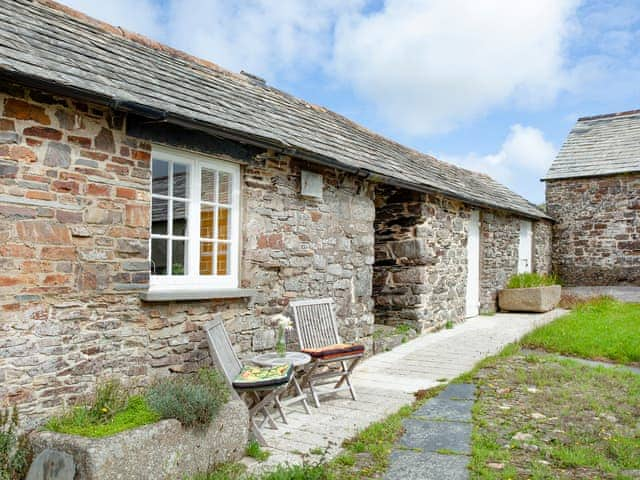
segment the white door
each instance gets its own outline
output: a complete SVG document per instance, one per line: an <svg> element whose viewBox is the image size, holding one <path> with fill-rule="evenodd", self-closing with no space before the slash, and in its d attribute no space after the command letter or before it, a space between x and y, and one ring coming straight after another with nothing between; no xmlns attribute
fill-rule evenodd
<svg viewBox="0 0 640 480"><path fill-rule="evenodd" d="M527 273L532 271L532 236L533 234L531 221L522 220L520 223L519 248L518 257L518 273Z"/></svg>
<svg viewBox="0 0 640 480"><path fill-rule="evenodd" d="M471 212L471 216L468 227L467 250L467 277L466 300L466 318L479 315L479 296L480 290L479 286L480 274L480 230L479 211L475 210Z"/></svg>

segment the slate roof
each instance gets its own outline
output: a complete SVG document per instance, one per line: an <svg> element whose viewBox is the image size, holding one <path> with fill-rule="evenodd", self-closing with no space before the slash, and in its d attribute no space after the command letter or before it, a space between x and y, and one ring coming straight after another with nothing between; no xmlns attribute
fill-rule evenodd
<svg viewBox="0 0 640 480"><path fill-rule="evenodd" d="M630 172L640 172L640 110L579 118L571 131L543 180L549 180L578 177L586 177L607 175Z"/></svg>
<svg viewBox="0 0 640 480"><path fill-rule="evenodd" d="M547 218L545 214L523 198L487 176L451 165L382 137L327 109L308 103L246 76L229 72L212 63L195 58L140 36L95 20L49 0L0 0L0 74L7 78L30 79L39 84L61 87L79 93L94 93L114 108L136 106L164 112L164 120L212 126L229 136L294 150L296 156L372 175L383 181L426 191L433 191L477 205L512 211L528 217Z"/></svg>

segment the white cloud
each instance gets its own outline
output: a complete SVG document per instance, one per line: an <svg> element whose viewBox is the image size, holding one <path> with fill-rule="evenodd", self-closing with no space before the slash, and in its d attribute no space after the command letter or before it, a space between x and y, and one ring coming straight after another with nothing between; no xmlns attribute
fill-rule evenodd
<svg viewBox="0 0 640 480"><path fill-rule="evenodd" d="M545 139L542 131L533 127L516 124L510 127L510 131L498 152L492 154L482 155L471 153L464 156L439 155L440 159L457 164L468 169L485 173L536 203L544 202L544 185L538 181L547 171L556 155L557 150L553 144Z"/></svg>
<svg viewBox="0 0 640 480"><path fill-rule="evenodd" d="M318 2L307 2L295 0L246 0L239 2L232 0L171 0L168 16L169 43L199 56L207 58L225 67L236 71L243 70L268 77L279 75L295 76L296 72L328 63L331 52L334 20L340 15L358 10L363 0L326 0Z"/></svg>
<svg viewBox="0 0 640 480"><path fill-rule="evenodd" d="M383 116L400 130L415 134L424 134L447 131L496 107L514 101L522 105L534 106L552 99L564 85L563 46L576 4L575 0L537 0L523 1L483 0L387 0L382 11L368 15L350 15L338 21L335 42L335 72L377 107Z"/></svg>

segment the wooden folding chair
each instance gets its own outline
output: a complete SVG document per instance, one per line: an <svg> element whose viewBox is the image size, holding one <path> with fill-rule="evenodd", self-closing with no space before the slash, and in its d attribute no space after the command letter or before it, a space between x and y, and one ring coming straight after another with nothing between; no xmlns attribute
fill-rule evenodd
<svg viewBox="0 0 640 480"><path fill-rule="evenodd" d="M320 405L319 397L336 393L343 390L349 390L353 400L358 400L351 379L351 375L355 367L364 355L364 346L356 344L343 344L340 339L336 323L334 303L331 298L323 299L295 301L290 303L293 312L296 330L301 350L311 355L313 359L311 366L303 378L303 387L309 386L316 408ZM317 388L332 384L332 388Z"/></svg>
<svg viewBox="0 0 640 480"><path fill-rule="evenodd" d="M234 380L242 370L243 366L234 351L229 337L224 327L222 319L218 316L204 325L211 354L216 367L224 376L231 390L234 397L243 399L249 408L250 426L252 432L257 441L264 446L268 446L261 432L261 428L267 423L274 429L279 429L267 408L274 404L285 422L287 422L279 396L287 391L294 373L291 365L289 376L280 383L261 386L240 388L234 385ZM259 422L256 418L260 412L264 418Z"/></svg>

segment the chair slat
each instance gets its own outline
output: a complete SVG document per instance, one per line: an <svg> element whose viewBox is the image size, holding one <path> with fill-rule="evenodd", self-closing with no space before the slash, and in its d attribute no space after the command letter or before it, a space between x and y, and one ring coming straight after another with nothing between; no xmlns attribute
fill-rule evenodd
<svg viewBox="0 0 640 480"><path fill-rule="evenodd" d="M336 322L333 299L329 299L308 300L291 302L291 306L293 313L300 344L300 348L319 348L340 342Z"/></svg>
<svg viewBox="0 0 640 480"><path fill-rule="evenodd" d="M207 322L204 327L206 332L210 350L217 368L225 375L227 381L230 386L235 378L242 369L242 365L233 348L229 337L224 326L223 321L221 317L215 317L212 321Z"/></svg>

